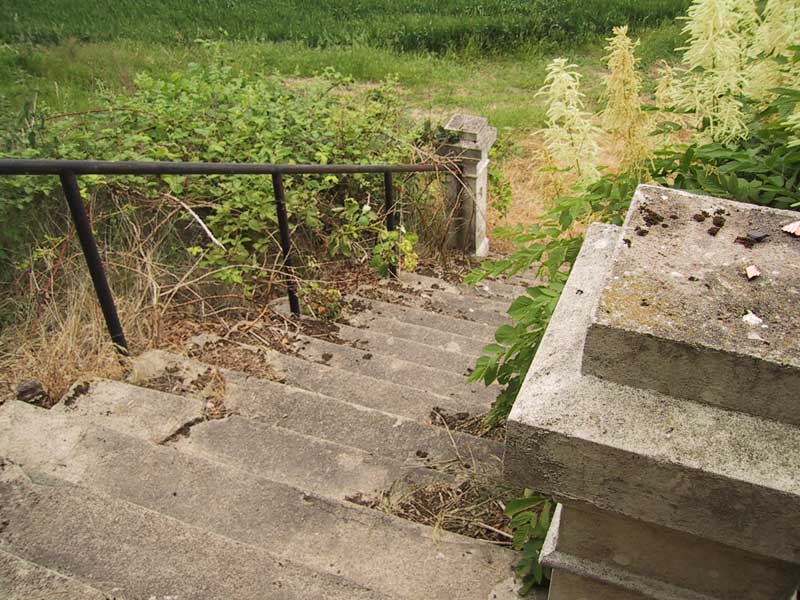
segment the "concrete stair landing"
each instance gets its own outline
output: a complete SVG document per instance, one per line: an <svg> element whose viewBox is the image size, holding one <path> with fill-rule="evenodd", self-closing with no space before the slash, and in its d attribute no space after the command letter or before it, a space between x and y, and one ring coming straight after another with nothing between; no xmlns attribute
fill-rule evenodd
<svg viewBox="0 0 800 600"><path fill-rule="evenodd" d="M456 484L470 473L492 478L502 474L503 443L430 425L431 410L479 416L489 408L497 391L466 382L471 367L499 324L508 321L504 311L518 287L498 284L475 290L422 276L404 274L399 281L356 294L358 309L343 316L335 340L300 334L290 341L291 352L265 351L264 360L275 374L271 378L228 369L179 353L152 351L136 358L128 381L95 380L77 383L51 411L13 400L0 407L0 599L140 600L354 599L509 599L514 597L511 566L518 557L507 548L414 523L372 508L362 499L383 498L386 503L421 484ZM211 374L221 380L213 402L198 391Z"/></svg>

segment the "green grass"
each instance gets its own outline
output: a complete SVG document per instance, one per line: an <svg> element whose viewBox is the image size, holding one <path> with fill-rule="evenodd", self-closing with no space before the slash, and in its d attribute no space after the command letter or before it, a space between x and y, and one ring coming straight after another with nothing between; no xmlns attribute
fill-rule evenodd
<svg viewBox="0 0 800 600"><path fill-rule="evenodd" d="M541 126L543 121L541 105L532 98L542 83L547 62L555 55L565 54L588 75L584 82L590 101L600 96L602 79L594 75L602 69L603 41L596 38L580 44L568 46L561 51L532 48L519 49L505 54L492 54L482 58L469 54L453 52L441 54L403 52L360 44L314 48L300 42L253 42L230 40L223 42L223 51L238 69L249 76L277 72L290 76L308 76L330 67L359 81L380 81L391 75L397 78L403 91L405 103L420 114L438 117L457 110L464 110L487 116L493 124L508 132L516 134ZM211 60L211 51L202 44L123 39L103 42L87 42L72 39L50 45L10 44L0 47L0 127L17 118L25 105L35 102L57 112L91 109L105 88L117 91L131 88L137 73L146 72L158 77L166 77L193 62L203 63ZM639 51L645 70L658 58L674 58L670 50L680 44L679 27L669 24L640 31L642 42Z"/></svg>
<svg viewBox="0 0 800 600"><path fill-rule="evenodd" d="M56 43L72 38L84 41L107 41L121 38L161 43L184 42L198 38L252 41L297 41L314 48L356 43L404 51L431 51L439 53L453 50L478 49L504 52L538 43L575 43L589 36L608 33L612 26L627 23L634 27L658 25L686 11L688 0L481 0L236 0L204 0L200 2L177 2L173 0L116 0L112 2L97 0L5 0L0 28L0 42Z"/></svg>

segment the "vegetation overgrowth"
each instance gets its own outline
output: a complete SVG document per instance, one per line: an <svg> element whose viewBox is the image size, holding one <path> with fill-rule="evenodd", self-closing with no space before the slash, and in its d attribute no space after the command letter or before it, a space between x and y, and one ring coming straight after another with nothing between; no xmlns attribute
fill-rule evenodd
<svg viewBox="0 0 800 600"><path fill-rule="evenodd" d="M479 2L468 0L287 0L264 2L256 0L209 0L189 5L171 0L120 0L112 4L91 0L74 0L67 3L56 0L40 0L34 3L17 0L8 0L4 8L7 17L0 25L0 40L9 42L53 43L72 37L85 41L104 41L125 38L153 41L231 38L250 41L296 41L313 47L358 44L416 52L423 51L440 52L470 49L504 52L530 44L572 43L593 35L602 35L614 25L625 22L635 26L654 26L686 10L687 0L486 0Z"/></svg>
<svg viewBox="0 0 800 600"><path fill-rule="evenodd" d="M494 344L487 346L471 378L505 386L487 418L488 425L500 423L507 418L538 348L582 244L582 233L590 222L622 223L637 184L649 182L781 209L800 209L800 32L800 6L792 0L769 0L763 5L752 0L695 0L688 11L683 63L663 68L654 99L645 107L640 92L642 79L649 75L637 70L636 43L629 37L627 27L616 27L607 47L606 104L595 118L584 110L577 67L557 58L548 66L548 76L541 93L546 97L548 118L542 162L552 171L555 196L550 210L534 225L498 232L514 241L517 250L502 260L485 263L468 276L472 283L493 276L510 275L536 266L545 281L514 301L508 312L516 324L499 327ZM513 513L514 544L524 555L517 569L524 582L523 592L546 578L537 560L546 527L533 526L551 503L534 495L518 501L523 508ZM603 126L616 143L614 169L599 165L597 141Z"/></svg>
<svg viewBox="0 0 800 600"><path fill-rule="evenodd" d="M689 0L503 0L471 1L295 0L266 4L252 0L203 2L190 9L178 2L120 2L99 7L96 0L22 2L11 0L0 28L0 152L15 156L333 162L412 161L428 153L436 131L418 124L456 108L485 115L502 128L496 159L521 162L550 206L535 225L501 229L496 236L518 248L510 257L475 270L472 280L512 273L539 263L547 283L516 300L509 311L516 324L502 327L475 369L474 379L505 385L488 422L501 423L512 406L582 242L581 232L592 221L620 222L637 183L651 181L773 206L795 207L800 166L797 70L794 60L798 14L791 1L769 0L765 8L745 0L695 0L683 36L672 19L689 8ZM158 343L168 333L171 315L191 310L203 318L248 314L285 275L278 270L274 206L270 183L252 178L85 178L81 178L127 331L139 349ZM10 382L30 375L40 377L55 394L81 373L111 374L121 366L108 345L75 240L53 181L22 178L0 182L2 287L0 361ZM398 255L412 266L422 245L435 248L445 219L435 179L401 180L399 197L413 197L424 209L408 215L409 230L388 236L380 219L380 182L367 177L331 178L291 179L289 203L306 279L303 288L316 312L335 318L342 297L333 283L316 280L339 261L371 262L383 272ZM547 577L536 559L552 513L552 501L530 493L507 507L516 547L524 553L518 569L526 591ZM516 182L498 168L491 173L494 198L508 212ZM712 12L730 25L717 32L701 26ZM605 50L598 41L617 27ZM547 64L555 48L565 56ZM417 247L413 229L425 234ZM655 77L654 63L667 59Z"/></svg>

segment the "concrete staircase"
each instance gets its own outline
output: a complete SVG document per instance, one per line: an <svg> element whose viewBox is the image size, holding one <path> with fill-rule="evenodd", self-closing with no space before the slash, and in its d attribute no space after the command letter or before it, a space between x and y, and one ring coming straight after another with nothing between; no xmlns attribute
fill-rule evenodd
<svg viewBox="0 0 800 600"><path fill-rule="evenodd" d="M187 355L153 351L137 357L128 382L97 380L78 384L50 411L12 400L0 408L0 599L169 599L481 599L514 597L510 575L515 555L506 548L413 523L366 506L361 499L384 496L384 502L421 484L460 481L469 471L485 477L500 476L503 444L429 424L431 409L480 415L488 409L497 391L466 383L468 371L498 325L506 321L505 308L524 288L495 282L472 290L423 276L404 274L400 281L361 291L334 336L297 335L291 342L291 352L264 352L272 377L260 377L207 364Z"/></svg>

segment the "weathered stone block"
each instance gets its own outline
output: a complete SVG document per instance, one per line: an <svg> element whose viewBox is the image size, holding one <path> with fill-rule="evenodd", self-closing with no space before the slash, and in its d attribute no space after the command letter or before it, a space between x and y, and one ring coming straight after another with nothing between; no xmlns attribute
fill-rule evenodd
<svg viewBox="0 0 800 600"><path fill-rule="evenodd" d="M461 166L461 174L457 177L452 177L448 187L448 201L453 207L454 220L448 239L448 245L478 256L487 256L489 249L489 241L487 236L488 184L488 154L497 137L497 129L489 126L485 118L466 115L454 115L445 127L456 139L440 148L440 153L458 161Z"/></svg>
<svg viewBox="0 0 800 600"><path fill-rule="evenodd" d="M800 425L800 310L800 240L780 230L783 226L798 219L798 214L650 186L639 186L626 222L610 275L589 329L584 350L583 372L611 381ZM754 265L761 274L749 280L746 269Z"/></svg>
<svg viewBox="0 0 800 600"><path fill-rule="evenodd" d="M684 533L596 509L588 505L559 505L554 522L554 532L544 562L563 561L564 566L588 564L604 575L615 573L619 586L639 583L639 591L648 586L654 590L666 583L686 591L686 595L699 594L720 600L745 600L786 599L791 596L800 577L797 566L763 558Z"/></svg>
<svg viewBox="0 0 800 600"><path fill-rule="evenodd" d="M685 532L763 556L800 564L800 479L800 436L795 426L682 399L581 374L585 335L610 267L613 247L621 242L618 228L596 225L590 228L583 248L509 418L505 466L508 479L566 500L584 501L599 508Z"/></svg>

